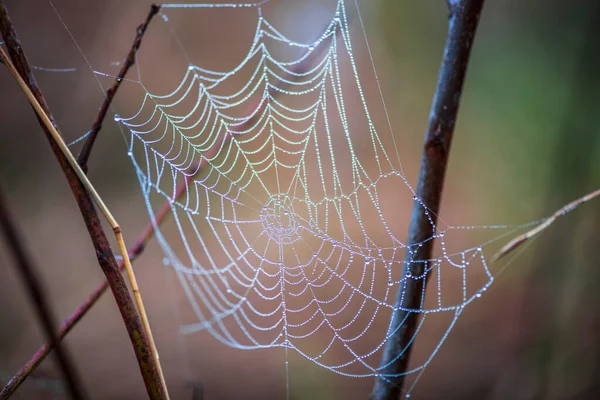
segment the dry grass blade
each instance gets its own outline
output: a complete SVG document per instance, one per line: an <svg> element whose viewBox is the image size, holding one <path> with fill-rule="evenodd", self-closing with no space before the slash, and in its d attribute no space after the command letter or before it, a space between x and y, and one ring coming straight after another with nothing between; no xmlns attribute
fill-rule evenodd
<svg viewBox="0 0 600 400"><path fill-rule="evenodd" d="M549 217L542 223L534 228L516 237L509 242L499 251L493 257L492 261L496 261L509 254L526 242L530 239L547 229L551 225L560 217L570 212L584 203L588 202L596 197L600 196L600 188L578 199L573 201L562 207Z"/></svg>

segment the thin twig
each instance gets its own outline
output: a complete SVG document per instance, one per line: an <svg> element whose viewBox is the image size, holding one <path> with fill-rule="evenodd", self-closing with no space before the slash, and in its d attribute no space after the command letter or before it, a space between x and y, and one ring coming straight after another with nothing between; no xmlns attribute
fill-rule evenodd
<svg viewBox="0 0 600 400"><path fill-rule="evenodd" d="M416 194L418 198L414 204L404 265L403 276L420 276L424 274L425 261L431 258L434 240L429 240L434 234L439 211L446 169L463 86L466 74L469 58L484 0L457 0L450 3L451 8L450 12L448 34L427 130ZM420 313L405 311L418 309L424 295L426 279L408 279L405 285L399 288L389 330L391 335L386 344L382 360L380 376L376 380L371 399L397 399L401 393L413 343L413 339Z"/></svg>
<svg viewBox="0 0 600 400"><path fill-rule="evenodd" d="M136 56L147 28L152 19L160 11L160 5L153 4L148 15L143 23L139 25L136 31L137 33L134 41L123 65L111 88L106 91L106 95L102 105L93 124L87 139L78 157L77 161L84 172L87 172L87 164L94 144L112 102L123 80L131 67L135 64Z"/></svg>
<svg viewBox="0 0 600 400"><path fill-rule="evenodd" d="M51 147L65 175L80 209L95 249L99 263L106 276L129 334L148 393L151 399L167 399L166 389L162 383L159 366L145 328L135 307L126 285L119 271L115 258L96 211L90 194L94 191L84 185L87 179L76 162L72 166L72 161L67 156L71 153L62 147L60 134L56 137L57 133L52 115L28 63L5 6L3 0L0 0L0 29L11 57L18 72L15 78L21 85L24 80L26 84L23 88L37 114L38 120L48 139ZM127 265L127 248L122 248L123 256ZM116 235L121 233L117 224L112 225ZM121 235L120 247L125 247ZM5 64L9 66L10 59L5 59ZM4 56L4 52L0 47L0 51Z"/></svg>
<svg viewBox="0 0 600 400"><path fill-rule="evenodd" d="M492 260L495 261L507 255L533 237L545 230L559 218L570 212L584 203L588 202L596 197L600 196L600 189L599 189L571 202L557 210L553 215L544 220L544 222L532 229L514 238L504 246L494 256Z"/></svg>
<svg viewBox="0 0 600 400"><path fill-rule="evenodd" d="M108 283L105 279L88 297L62 324L57 334L57 341L54 342L50 341L39 348L38 350L31 358L10 380L5 386L0 393L0 399L5 399L12 395L21 384L39 365L56 346L59 342L63 340L66 336L97 302L106 291L108 287ZM172 206L170 201L166 201L156 214L154 221L149 222L143 232L138 238L134 246L130 247L129 254L132 261L138 258L143 252L148 241L152 238L156 228L161 224L170 211ZM186 188L193 175L188 175L184 183L181 184L176 193L176 199L180 197ZM118 265L121 271L125 268L122 260Z"/></svg>
<svg viewBox="0 0 600 400"><path fill-rule="evenodd" d="M72 399L81 400L86 398L82 385L72 361L65 348L59 344L61 340L54 334L56 333L54 320L44 288L36 273L36 269L33 264L17 231L16 225L12 219L7 208L2 191L0 189L0 227L3 231L5 237L10 251L16 263L18 272L21 276L29 295L36 309L36 313L48 341L54 345L56 349L56 357L61 370L67 384L67 388Z"/></svg>

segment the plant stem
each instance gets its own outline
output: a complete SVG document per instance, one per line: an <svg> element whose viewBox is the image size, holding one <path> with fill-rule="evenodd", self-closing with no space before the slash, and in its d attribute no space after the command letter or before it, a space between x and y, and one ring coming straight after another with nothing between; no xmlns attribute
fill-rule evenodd
<svg viewBox="0 0 600 400"><path fill-rule="evenodd" d="M67 384L67 388L72 399L78 400L85 399L86 397L72 361L64 347L59 345L60 340L55 334L55 325L44 288L41 282L36 275L36 270L19 236L16 225L12 219L5 202L2 191L0 189L0 225L10 249L18 267L17 269L27 289L28 294L35 306L38 319L49 342L54 345L56 352L56 357L61 370Z"/></svg>
<svg viewBox="0 0 600 400"><path fill-rule="evenodd" d="M78 205L94 246L99 263L106 276L120 311L130 337L146 387L150 399L166 399L166 389L161 381L158 365L152 351L152 347L124 280L119 271L117 263L89 193L59 145L53 138L52 134L38 113L38 120L48 139L51 147L67 179ZM28 63L17 35L9 18L4 2L0 0L0 29L11 58L20 76L26 83L44 113L55 126L54 120L48 106Z"/></svg>
<svg viewBox="0 0 600 400"><path fill-rule="evenodd" d="M135 64L137 52L141 45L142 40L147 28L153 17L157 14L160 9L160 5L153 4L145 20L136 30L137 33L123 66L120 71L111 88L106 91L106 95L103 103L91 128L90 133L79 155L77 160L83 171L87 173L87 164L94 144L112 102L123 80L131 67Z"/></svg>
<svg viewBox="0 0 600 400"><path fill-rule="evenodd" d="M403 271L403 275L422 276L425 272L425 260L431 259L434 240L430 240L435 234L436 225L453 134L471 50L484 0L458 0L448 2L450 9L448 35L430 115L421 162L421 166L416 193L418 200L414 202ZM410 357L415 331L420 314L404 310L418 310L424 294L425 288L425 279L408 279L406 284L399 289L389 330L390 336L386 344L380 368L380 375L376 379L371 398L375 400L397 399L402 391L405 374Z"/></svg>

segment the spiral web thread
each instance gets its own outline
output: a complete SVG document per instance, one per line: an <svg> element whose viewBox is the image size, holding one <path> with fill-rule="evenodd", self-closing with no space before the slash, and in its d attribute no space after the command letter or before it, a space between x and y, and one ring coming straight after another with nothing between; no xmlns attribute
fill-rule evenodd
<svg viewBox="0 0 600 400"><path fill-rule="evenodd" d="M242 349L282 347L293 350L317 364L339 374L356 377L382 376L381 351L392 332L388 325L397 292L412 280L427 280L431 293L419 308L408 311L422 315L414 340L430 315L445 314L448 318L437 342L419 364L405 373L422 372L440 347L465 306L486 290L493 281L480 246L452 253L447 249L446 232L460 227L437 228L431 219L431 238L439 242L439 255L426 262L423 276L401 276L405 253L414 254L421 243L409 248L401 241L407 226L395 222L399 204L422 204L403 174L393 133L381 134L371 116L355 60L345 4L340 0L328 27L314 43L297 43L287 38L262 15L262 4L166 4L162 9L220 7L253 9L257 16L255 35L246 57L231 71L217 72L190 64L178 87L167 96L146 92L138 113L130 117L115 116L131 135L129 154L137 172L150 216L154 218L153 197L170 199L179 235L156 233L168 262L176 271L198 321L183 327L185 332L207 331L224 344ZM189 175L194 175L184 195L175 200L175 187ZM467 278L473 269L484 281L467 286Z"/></svg>

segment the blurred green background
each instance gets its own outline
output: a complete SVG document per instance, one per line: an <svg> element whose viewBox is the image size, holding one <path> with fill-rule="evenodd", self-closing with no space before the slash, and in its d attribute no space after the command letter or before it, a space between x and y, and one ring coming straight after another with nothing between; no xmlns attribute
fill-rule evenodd
<svg viewBox="0 0 600 400"><path fill-rule="evenodd" d="M600 44L600 2L595 0L566 2L553 0L487 0L472 54L452 150L441 217L452 225L523 224L549 215L562 205L600 186ZM469 306L411 395L417 399L592 399L600 397L600 276L598 258L600 205L594 201L566 216L510 262L491 266L497 281L482 299ZM30 109L6 70L0 76L0 179L49 290L57 319L66 318L102 278L74 201ZM112 64L126 55L138 24L147 13L150 1L5 1L31 63L48 68L77 68L73 73L35 72L66 140L74 140L89 129L104 95L98 84L107 87L111 81L91 70L116 74L119 67ZM424 134L446 35L447 9L444 0L360 0L359 4L408 180L415 184ZM181 339L173 309L186 300L176 296L178 285L162 265L161 250L153 242L140 261L139 278L148 306L173 398L191 399L192 387L202 387L204 398L284 398L285 374L280 353L249 352L221 347L204 333ZM112 298L107 295L66 340L92 398L143 399L144 390L128 340ZM122 135L109 116L91 159L89 176L122 225L130 244L149 220ZM44 341L2 241L0 245L0 379L5 382ZM372 380L345 378L298 359L290 368L290 390L293 399L367 398ZM236 42L223 49L244 22L228 16L201 27L189 22L178 33L190 39L187 47L196 57L228 60L226 52L244 51L245 42ZM272 1L273 15L291 26L291 32L310 37L319 26L293 24L297 16L308 11L318 16L335 5L335 0ZM65 398L51 357L13 398ZM178 54L159 33L157 18L142 47L142 57L156 45ZM134 98L125 84L114 106L126 109ZM168 71L171 57L154 60ZM86 56L85 60L71 39L71 34ZM350 28L360 39L358 23Z"/></svg>

